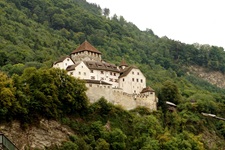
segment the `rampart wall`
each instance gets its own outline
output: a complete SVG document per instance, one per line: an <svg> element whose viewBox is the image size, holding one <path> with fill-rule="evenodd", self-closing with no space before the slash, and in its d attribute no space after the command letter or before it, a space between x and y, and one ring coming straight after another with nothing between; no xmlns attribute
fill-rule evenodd
<svg viewBox="0 0 225 150"><path fill-rule="evenodd" d="M122 90L123 89L114 89L110 86L98 85L97 84L95 85L91 84L93 85L91 87L87 85L88 89L86 93L91 103L93 103L97 101L102 97L104 97L106 100L115 105L119 105L123 107L124 109L129 110L133 109L139 106L143 106L148 108L153 111L156 110L157 110L157 100L155 96L156 95L148 95L140 94L136 95L124 93Z"/></svg>

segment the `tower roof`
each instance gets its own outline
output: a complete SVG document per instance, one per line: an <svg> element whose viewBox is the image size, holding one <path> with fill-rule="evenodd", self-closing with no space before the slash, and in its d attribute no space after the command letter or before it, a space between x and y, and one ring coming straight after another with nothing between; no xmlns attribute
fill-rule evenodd
<svg viewBox="0 0 225 150"><path fill-rule="evenodd" d="M72 54L79 52L86 51L92 52L100 54L102 53L99 51L86 40L80 45L80 46L71 53Z"/></svg>
<svg viewBox="0 0 225 150"><path fill-rule="evenodd" d="M123 66L128 67L128 66L125 60L123 59L125 58L123 58L120 64L120 66Z"/></svg>
<svg viewBox="0 0 225 150"><path fill-rule="evenodd" d="M150 87L149 86L145 88L140 92L143 93L150 92L154 92L154 90Z"/></svg>

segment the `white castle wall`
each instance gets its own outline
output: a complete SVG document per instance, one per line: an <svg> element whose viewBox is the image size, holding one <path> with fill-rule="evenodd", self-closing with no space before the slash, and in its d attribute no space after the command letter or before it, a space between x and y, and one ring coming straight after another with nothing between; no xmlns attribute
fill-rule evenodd
<svg viewBox="0 0 225 150"><path fill-rule="evenodd" d="M112 86L108 85L103 85L91 84L91 88L89 83L85 85L89 88L88 89L86 93L91 103L93 103L97 101L102 97L104 97L106 100L115 105L119 105L123 107L124 109L129 110L133 109L139 106L143 106L148 108L153 111L157 110L157 100L154 94L147 96L143 94L136 95L128 94L123 92L122 89L113 89Z"/></svg>

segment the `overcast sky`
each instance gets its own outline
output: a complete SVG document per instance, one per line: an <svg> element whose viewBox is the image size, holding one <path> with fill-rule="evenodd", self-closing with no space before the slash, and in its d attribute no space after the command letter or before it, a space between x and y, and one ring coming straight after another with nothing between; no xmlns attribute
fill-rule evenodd
<svg viewBox="0 0 225 150"><path fill-rule="evenodd" d="M118 16L123 16L126 21L134 23L139 29L144 30L147 28L152 29L154 33L160 37L167 36L168 38L180 41L184 43L193 44L193 43L206 44L224 47L225 48L225 0L137 0L86 0L89 2L99 4L101 8L109 8L111 16L115 14Z"/></svg>

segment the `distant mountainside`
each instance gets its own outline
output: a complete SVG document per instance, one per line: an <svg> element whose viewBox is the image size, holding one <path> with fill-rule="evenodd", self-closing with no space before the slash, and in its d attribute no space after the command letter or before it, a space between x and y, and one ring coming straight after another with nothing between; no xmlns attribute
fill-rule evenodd
<svg viewBox="0 0 225 150"><path fill-rule="evenodd" d="M100 7L95 4L90 4L83 0L67 0L63 1L53 0L37 0L33 1L23 0L4 0L0 2L1 12L1 20L0 37L1 41L0 48L0 62L1 70L10 71L16 64L18 69L18 64L28 66L41 66L46 65L49 67L54 60L60 56L70 53L76 47L86 39L101 51L105 57L104 59L117 63L123 58L133 64L160 65L166 69L170 68L174 70L178 75L183 72L181 66L194 64L223 72L225 71L225 54L222 47L195 44L191 45L168 39L167 37L158 38L150 28L145 31L141 31L133 24L127 21L121 16L114 15L110 20L107 16L101 15L102 11Z"/></svg>
<svg viewBox="0 0 225 150"><path fill-rule="evenodd" d="M158 37L151 29L141 30L121 16L114 15L110 19L97 4L90 4L83 0L0 0L0 105L0 123L12 120L17 120L23 123L26 128L28 123L44 117L60 120L64 124L68 125L77 135L69 138L74 147L85 145L95 149L102 149L98 145L112 149L125 149L124 146L132 149L175 149L179 147L187 149L225 149L224 141L225 135L225 123L211 118L203 117L201 112L210 113L225 118L225 91L223 86L225 69L225 53L223 48L209 45L187 44L164 37ZM61 57L69 54L86 39L101 52L104 60L118 65L124 58L128 64L138 66L147 78L147 84L154 89L159 99L159 111L152 113L142 108L128 112L102 101L89 107L85 102L86 111L81 111L80 103L81 98L73 94L69 88L60 88L62 81L57 71L51 70L52 63ZM74 103L79 110L72 110L73 113L77 111L80 113L68 117L60 116L64 111L71 112L70 108L75 96L80 102ZM176 112L169 112L164 104L167 100L177 104ZM112 129L105 131L105 125L110 121ZM73 85L69 84L66 86L77 87L81 83ZM70 99L69 103L64 103L66 99Z"/></svg>

